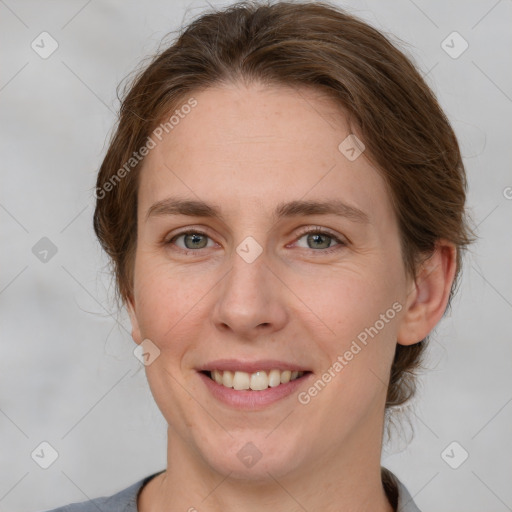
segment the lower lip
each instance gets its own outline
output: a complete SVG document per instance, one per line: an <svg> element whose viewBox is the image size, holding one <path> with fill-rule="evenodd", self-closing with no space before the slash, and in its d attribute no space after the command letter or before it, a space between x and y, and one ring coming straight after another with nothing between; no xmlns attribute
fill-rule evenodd
<svg viewBox="0 0 512 512"><path fill-rule="evenodd" d="M208 389L215 398L223 403L235 408L247 410L253 410L263 408L289 396L298 390L313 373L306 373L301 377L287 383L281 384L276 387L269 387L264 390L255 391L251 390L237 390L218 384L205 374L198 372L198 374L205 384Z"/></svg>

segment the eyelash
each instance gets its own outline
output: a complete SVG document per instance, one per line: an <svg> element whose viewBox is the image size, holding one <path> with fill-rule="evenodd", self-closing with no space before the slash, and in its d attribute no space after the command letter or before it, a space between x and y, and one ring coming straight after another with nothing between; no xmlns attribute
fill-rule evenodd
<svg viewBox="0 0 512 512"><path fill-rule="evenodd" d="M301 231L297 237L296 241L306 235L312 233L327 236L339 243L337 246L331 247L324 249L310 249L310 251L317 252L324 254L330 254L339 250L347 245L344 241L340 239L332 233L320 227L316 226L317 227L311 227ZM173 235L170 239L164 241L164 245L171 245L175 240L181 236L191 234L196 234L210 238L209 235L201 231L191 228ZM197 253L202 249L187 249L177 248L185 254Z"/></svg>

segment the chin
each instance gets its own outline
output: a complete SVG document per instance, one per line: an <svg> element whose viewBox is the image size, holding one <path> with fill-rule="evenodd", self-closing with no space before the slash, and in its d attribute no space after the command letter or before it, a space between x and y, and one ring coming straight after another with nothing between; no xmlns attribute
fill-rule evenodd
<svg viewBox="0 0 512 512"><path fill-rule="evenodd" d="M258 432L251 436L247 431L238 437L234 435L223 443L210 441L207 446L199 447L206 462L219 473L225 475L230 474L230 478L252 482L262 482L275 481L272 477L277 478L284 476L296 469L299 464L300 444L292 442L290 438L286 439L282 436L275 434L275 438L271 440L272 434L268 438L268 431L264 433Z"/></svg>

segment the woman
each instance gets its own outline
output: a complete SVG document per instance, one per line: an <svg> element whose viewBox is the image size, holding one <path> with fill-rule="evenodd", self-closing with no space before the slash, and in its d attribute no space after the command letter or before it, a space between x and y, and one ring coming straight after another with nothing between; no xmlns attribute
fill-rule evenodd
<svg viewBox="0 0 512 512"><path fill-rule="evenodd" d="M385 415L414 396L414 376L431 331L441 319L452 298L461 267L463 249L473 240L464 215L466 179L457 140L437 101L411 62L378 31L334 6L318 3L239 4L199 17L134 80L122 103L119 123L98 175L94 229L115 268L118 297L129 311L133 337L155 399L168 424L167 470L150 475L112 496L54 510L196 511L264 510L353 511L418 511L410 494L396 476L380 465Z"/></svg>

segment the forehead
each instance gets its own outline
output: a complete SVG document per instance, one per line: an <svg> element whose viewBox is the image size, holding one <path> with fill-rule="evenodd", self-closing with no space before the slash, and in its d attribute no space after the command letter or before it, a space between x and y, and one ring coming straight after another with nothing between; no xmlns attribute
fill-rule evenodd
<svg viewBox="0 0 512 512"><path fill-rule="evenodd" d="M278 202L298 200L331 199L343 200L366 212L372 222L376 219L391 221L393 214L383 179L364 154L351 162L339 147L351 133L344 110L326 95L311 88L270 87L257 84L252 86L230 85L212 88L193 94L176 107L172 129L161 135L161 141L153 137L157 144L145 159L140 182L139 199L141 213L145 214L154 203L172 195L218 204L226 215L239 213L245 205L254 204L265 210L273 209ZM194 107L180 109L180 105L191 104L190 97L196 102Z"/></svg>

